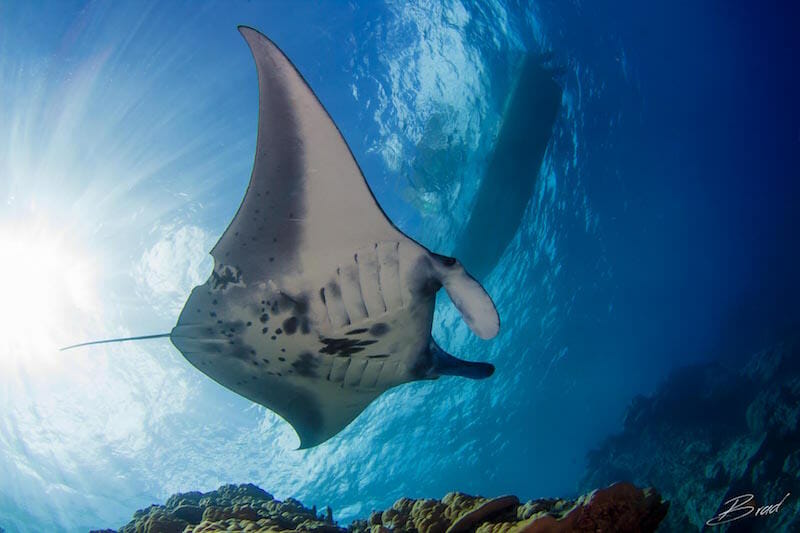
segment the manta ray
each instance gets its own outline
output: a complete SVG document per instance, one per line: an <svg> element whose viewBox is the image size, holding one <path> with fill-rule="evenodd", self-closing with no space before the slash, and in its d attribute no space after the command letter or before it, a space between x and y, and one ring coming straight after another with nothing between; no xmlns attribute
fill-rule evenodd
<svg viewBox="0 0 800 533"><path fill-rule="evenodd" d="M442 350L433 340L431 331L436 292L443 286L472 332L487 340L499 332L499 317L490 296L456 259L433 253L400 231L381 210L340 131L298 70L274 42L253 28L239 26L256 62L259 87L259 111L256 153L250 183L236 215L210 253L215 263L209 280L193 289L171 333L88 342L68 347L166 336L192 365L223 386L271 410L290 423L300 438L300 449L316 446L340 432L383 392L400 384L450 375L484 379L494 372L493 364L460 360Z"/></svg>

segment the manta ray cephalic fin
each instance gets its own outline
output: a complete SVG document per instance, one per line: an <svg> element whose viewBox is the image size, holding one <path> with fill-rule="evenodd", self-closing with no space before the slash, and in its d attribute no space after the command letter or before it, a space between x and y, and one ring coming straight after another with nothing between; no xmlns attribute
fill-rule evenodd
<svg viewBox="0 0 800 533"><path fill-rule="evenodd" d="M457 259L436 254L431 254L434 259L435 270L434 274L438 280L445 288L451 300L461 314L463 319L474 333L483 339L490 339L496 336L499 331L500 325L499 316L492 300L485 290L464 268Z"/></svg>
<svg viewBox="0 0 800 533"><path fill-rule="evenodd" d="M470 378L473 379L483 379L492 375L495 369L494 365L484 362L473 362L460 359L446 352L431 338L429 345L429 350L433 358L433 371L438 375L450 375Z"/></svg>

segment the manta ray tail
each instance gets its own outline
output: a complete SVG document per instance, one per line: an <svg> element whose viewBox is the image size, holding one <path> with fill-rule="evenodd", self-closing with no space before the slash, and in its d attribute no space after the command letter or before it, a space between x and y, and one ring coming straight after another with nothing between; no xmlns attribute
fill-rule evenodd
<svg viewBox="0 0 800 533"><path fill-rule="evenodd" d="M494 372L495 368L493 364L482 362L472 362L459 359L441 349L432 339L429 348L434 360L434 372L439 375L451 375L465 377L475 379L482 379L491 376Z"/></svg>
<svg viewBox="0 0 800 533"><path fill-rule="evenodd" d="M170 337L170 333L162 333L164 334L159 334L140 336L93 341L81 343L60 348L59 350L62 351L85 346L99 344L112 343L141 340Z"/></svg>

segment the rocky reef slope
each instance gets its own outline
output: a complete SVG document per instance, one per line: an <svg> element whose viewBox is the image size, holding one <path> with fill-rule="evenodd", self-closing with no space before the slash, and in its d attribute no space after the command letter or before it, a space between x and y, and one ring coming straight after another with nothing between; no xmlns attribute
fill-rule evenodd
<svg viewBox="0 0 800 533"><path fill-rule="evenodd" d="M621 433L609 439L597 450L590 454L584 488L624 480L638 484L657 486L671 505L662 530L687 532L702 529L708 520L731 507L726 500L752 493L754 499L741 505L757 508L785 501L770 514L759 516L754 512L725 526L730 531L800 531L800 426L800 342L794 337L743 360L705 364L685 368L671 376L652 397L636 399L630 407Z"/></svg>
<svg viewBox="0 0 800 533"><path fill-rule="evenodd" d="M546 499L534 500L523 504L514 496L504 496L490 499L449 492L442 500L401 498L389 510L373 512L367 520L358 520L345 528L334 522L330 507L321 512L314 508L308 509L295 499L279 501L255 485L227 485L208 493L193 492L173 495L164 505L154 505L135 513L132 521L120 529L118 533L206 533L224 531L255 532L278 532L311 531L319 533L378 533L392 531L431 533L481 532L486 533L524 532L537 533L614 531L635 533L654 531L667 512L668 505L653 489L640 489L628 483L618 483L606 488L593 491L575 500Z"/></svg>

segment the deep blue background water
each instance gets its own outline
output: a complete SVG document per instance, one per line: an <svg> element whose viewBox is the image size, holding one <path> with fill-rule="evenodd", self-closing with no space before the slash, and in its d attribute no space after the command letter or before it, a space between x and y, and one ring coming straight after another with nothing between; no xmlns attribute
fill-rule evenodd
<svg viewBox="0 0 800 533"><path fill-rule="evenodd" d="M800 135L797 70L797 13L783 6L735 2L541 2L529 3L332 3L143 4L104 3L0 4L0 227L17 233L33 226L68 241L95 268L87 283L91 302L81 307L68 298L37 332L53 344L48 348L15 338L8 323L1 324L0 362L0 526L11 532L119 526L137 509L179 490L209 490L224 482L254 482L281 497L294 496L309 504L332 505L336 518L363 516L403 495L439 497L451 489L488 495L512 492L524 498L574 494L586 452L619 426L631 396L652 390L670 369L688 362L741 354L797 323L800 292L797 212ZM292 452L296 439L284 422L203 378L165 342L123 346L57 355L53 347L88 338L169 331L190 288L211 270L205 254L234 214L247 183L255 140L257 90L252 58L234 27L242 23L258 28L280 45L303 73L340 127L385 211L408 234L442 254L452 250L487 162L520 51L551 52L564 69L562 107L536 188L516 237L487 282L504 325L499 338L486 343L471 336L445 298L440 302L433 336L453 354L494 362L497 374L483 383L452 379L404 386L385 395L337 438L309 452Z"/></svg>

